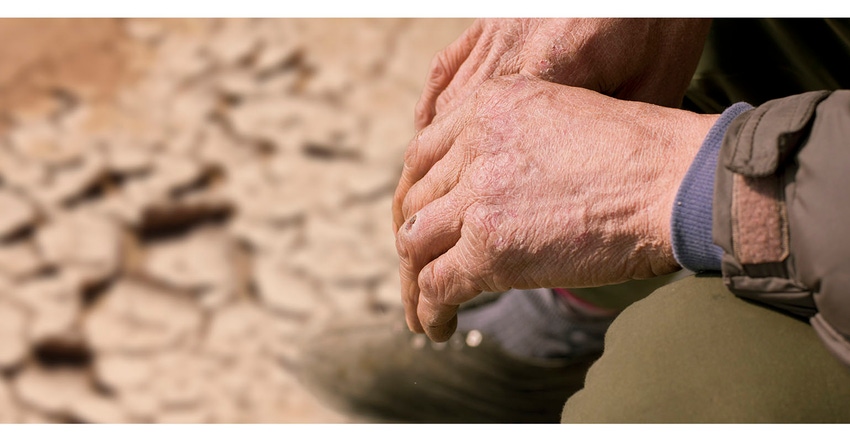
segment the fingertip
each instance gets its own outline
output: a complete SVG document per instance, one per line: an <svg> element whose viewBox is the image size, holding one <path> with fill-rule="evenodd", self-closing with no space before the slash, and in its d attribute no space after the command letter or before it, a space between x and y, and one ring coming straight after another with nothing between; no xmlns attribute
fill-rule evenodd
<svg viewBox="0 0 850 442"><path fill-rule="evenodd" d="M406 319L407 325L409 330L414 333L421 334L425 333L425 331L421 325L418 321L418 319L412 319L408 317Z"/></svg>
<svg viewBox="0 0 850 442"><path fill-rule="evenodd" d="M443 342L449 339L456 329L457 323L457 312L458 306L439 303L431 300L425 296L420 296L417 310L418 322L424 329L425 334L432 340L436 342Z"/></svg>
<svg viewBox="0 0 850 442"><path fill-rule="evenodd" d="M415 333L425 333L419 321L418 317L419 289L414 280L412 280L409 270L406 267L405 258L400 261L400 272L401 298L405 313L405 318L408 328Z"/></svg>
<svg viewBox="0 0 850 442"><path fill-rule="evenodd" d="M436 114L436 103L438 98L446 89L452 81L460 68L472 52L483 29L483 22L475 22L460 37L433 57L430 64L427 77L419 100L415 106L414 123L415 130L420 130L430 124Z"/></svg>
<svg viewBox="0 0 850 442"><path fill-rule="evenodd" d="M433 326L428 326L425 331L425 333L433 342L444 342L450 339L456 330L457 328L457 315L455 314L447 323Z"/></svg>
<svg viewBox="0 0 850 442"><path fill-rule="evenodd" d="M415 302L411 303L409 302L405 302L405 318L408 328L412 332L422 334L424 330L419 320L417 312L418 308Z"/></svg>

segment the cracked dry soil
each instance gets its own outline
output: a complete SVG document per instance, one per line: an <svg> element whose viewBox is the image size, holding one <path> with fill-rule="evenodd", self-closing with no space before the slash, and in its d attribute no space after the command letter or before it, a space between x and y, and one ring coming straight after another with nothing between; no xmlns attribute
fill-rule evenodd
<svg viewBox="0 0 850 442"><path fill-rule="evenodd" d="M400 303L395 251L390 226L390 204L406 143L412 135L412 113L432 55L456 38L471 21L467 19L220 19L216 20L0 19L0 422L348 422L352 419L325 408L300 386L291 371L298 364L297 344L307 331L342 313L370 315Z"/></svg>

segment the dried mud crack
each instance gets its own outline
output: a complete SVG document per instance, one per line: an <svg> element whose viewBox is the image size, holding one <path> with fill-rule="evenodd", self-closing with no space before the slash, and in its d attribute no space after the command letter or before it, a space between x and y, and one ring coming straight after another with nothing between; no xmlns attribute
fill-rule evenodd
<svg viewBox="0 0 850 442"><path fill-rule="evenodd" d="M470 20L345 19L109 20L18 20L0 19L0 133L0 422L346 422L352 419L327 409L300 386L292 370L298 364L298 346L306 331L344 314L370 315L400 303L394 242L390 232L390 204L404 149L412 133L412 111L432 55L459 35Z"/></svg>

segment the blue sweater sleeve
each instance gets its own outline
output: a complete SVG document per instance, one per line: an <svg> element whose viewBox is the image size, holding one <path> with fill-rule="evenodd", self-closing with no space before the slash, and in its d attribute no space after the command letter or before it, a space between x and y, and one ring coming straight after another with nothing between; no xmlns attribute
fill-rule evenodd
<svg viewBox="0 0 850 442"><path fill-rule="evenodd" d="M712 243L712 217L714 182L717 160L723 139L727 129L733 120L742 113L753 108L747 103L736 103L724 111L708 133L678 190L671 218L672 245L675 258L682 267L695 272L706 271L719 271L723 252L721 248Z"/></svg>

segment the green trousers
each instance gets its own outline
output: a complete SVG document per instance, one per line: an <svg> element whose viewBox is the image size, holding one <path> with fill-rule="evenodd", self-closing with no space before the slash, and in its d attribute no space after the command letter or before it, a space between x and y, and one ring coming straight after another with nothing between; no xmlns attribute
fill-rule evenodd
<svg viewBox="0 0 850 442"><path fill-rule="evenodd" d="M625 309L613 323L606 336L604 353L588 372L584 387L567 401L562 414L562 422L700 422L850 422L850 370L829 353L806 321L742 300L726 290L719 275L707 276L692 276L663 287Z"/></svg>
<svg viewBox="0 0 850 442"><path fill-rule="evenodd" d="M651 292L645 284L580 291L576 294L603 306L625 309L607 332L603 356L589 369L584 388L570 398L563 409L562 422L850 422L850 370L829 354L807 321L738 298L724 288L719 275L689 277ZM850 88L850 26L847 21L806 19L727 19L715 21L698 68L682 107L699 112L718 113L738 100L757 106L768 100L812 90Z"/></svg>

